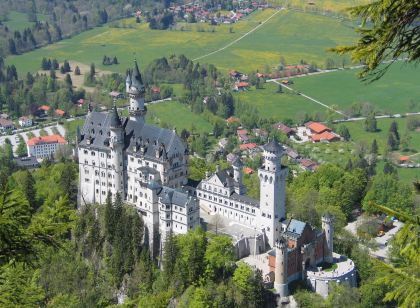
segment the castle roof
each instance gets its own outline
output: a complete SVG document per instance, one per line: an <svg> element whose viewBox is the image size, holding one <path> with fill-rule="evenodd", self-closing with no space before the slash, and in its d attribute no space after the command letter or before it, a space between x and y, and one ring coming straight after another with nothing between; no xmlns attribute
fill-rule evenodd
<svg viewBox="0 0 420 308"><path fill-rule="evenodd" d="M110 112L109 111L110 120L109 125L110 123L110 127L121 127L121 120L118 114L118 112L116 107L115 104Z"/></svg>
<svg viewBox="0 0 420 308"><path fill-rule="evenodd" d="M159 197L161 197L161 202L165 204L172 204L180 206L185 206L191 199L191 198L188 193L180 190L174 189L167 187L163 187L161 191L158 194Z"/></svg>
<svg viewBox="0 0 420 308"><path fill-rule="evenodd" d="M297 234L300 236L302 234L307 223L295 219L291 219L291 220L287 222L288 226L286 230L286 232L289 232Z"/></svg>
<svg viewBox="0 0 420 308"><path fill-rule="evenodd" d="M135 59L134 63L134 67L132 71L131 78L131 85L137 88L138 89L142 89L140 88L144 87L141 74L140 73L137 62Z"/></svg>
<svg viewBox="0 0 420 308"><path fill-rule="evenodd" d="M265 151L276 153L274 152L280 152L282 149L281 145L280 145L274 138L265 145L263 147Z"/></svg>
<svg viewBox="0 0 420 308"><path fill-rule="evenodd" d="M184 155L185 147L180 138L172 130L164 129L134 121L125 118L121 120L121 126L124 130L125 134L124 143L124 149L131 154L136 154L133 148L136 146L143 147L144 151L141 155L151 158L156 159L156 150L160 150L160 154L164 154L169 157L180 153ZM110 127L112 122L116 120L114 114L98 112L91 112L87 117L81 133L81 139L79 146L104 150L109 150Z"/></svg>

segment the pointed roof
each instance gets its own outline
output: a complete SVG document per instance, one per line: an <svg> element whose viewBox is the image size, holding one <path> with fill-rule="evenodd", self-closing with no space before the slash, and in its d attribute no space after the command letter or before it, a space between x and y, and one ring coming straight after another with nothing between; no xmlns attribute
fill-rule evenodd
<svg viewBox="0 0 420 308"><path fill-rule="evenodd" d="M280 144L273 138L263 147L265 151L272 152L274 153L281 152L282 148Z"/></svg>
<svg viewBox="0 0 420 308"><path fill-rule="evenodd" d="M143 84L142 77L139 70L137 62L137 60L134 60L134 67L131 74L131 85L139 89L143 87Z"/></svg>
<svg viewBox="0 0 420 308"><path fill-rule="evenodd" d="M128 69L127 72L126 83L131 85L132 80L131 77L131 70Z"/></svg>
<svg viewBox="0 0 420 308"><path fill-rule="evenodd" d="M119 117L116 105L114 103L114 105L109 114L110 116L110 127L121 127L122 124L121 121L120 117Z"/></svg>

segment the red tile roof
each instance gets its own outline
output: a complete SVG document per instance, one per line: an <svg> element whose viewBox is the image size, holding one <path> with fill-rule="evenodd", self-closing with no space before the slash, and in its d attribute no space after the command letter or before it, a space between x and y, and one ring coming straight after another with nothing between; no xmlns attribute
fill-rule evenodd
<svg viewBox="0 0 420 308"><path fill-rule="evenodd" d="M244 169L244 173L249 175L250 174L254 173L254 170L253 169L249 167L245 167Z"/></svg>
<svg viewBox="0 0 420 308"><path fill-rule="evenodd" d="M239 88L244 87L249 87L249 83L247 82L240 82L235 85Z"/></svg>
<svg viewBox="0 0 420 308"><path fill-rule="evenodd" d="M253 149L257 147L257 144L255 143L247 143L245 144L241 144L240 146L240 150L243 151Z"/></svg>
<svg viewBox="0 0 420 308"><path fill-rule="evenodd" d="M279 122L279 123L274 124L274 127L281 131L282 132L287 135L293 132L293 130L284 124Z"/></svg>
<svg viewBox="0 0 420 308"><path fill-rule="evenodd" d="M40 105L42 106L38 107L38 110L41 110L46 112L50 110L50 107L46 105Z"/></svg>
<svg viewBox="0 0 420 308"><path fill-rule="evenodd" d="M54 143L66 144L67 143L65 139L62 136L58 135L49 135L51 136L46 136L34 137L30 139L27 141L27 145L32 146L41 144Z"/></svg>
<svg viewBox="0 0 420 308"><path fill-rule="evenodd" d="M245 129L238 129L237 131L237 135L247 135L248 133L249 132Z"/></svg>
<svg viewBox="0 0 420 308"><path fill-rule="evenodd" d="M56 115L60 116L64 116L65 115L65 111L64 111L60 109L56 109L55 111Z"/></svg>
<svg viewBox="0 0 420 308"><path fill-rule="evenodd" d="M333 141L338 139L340 138L336 135L330 132L326 131L323 132L319 134L315 134L311 136L312 141L317 142L321 141L322 140Z"/></svg>
<svg viewBox="0 0 420 308"><path fill-rule="evenodd" d="M230 123L240 122L239 118L237 118L232 116L230 117L227 119L226 118L226 122L232 124Z"/></svg>
<svg viewBox="0 0 420 308"><path fill-rule="evenodd" d="M406 162L410 160L410 157L408 156L400 156L399 160L403 162Z"/></svg>
<svg viewBox="0 0 420 308"><path fill-rule="evenodd" d="M332 130L323 124L318 122L311 122L313 121L305 123L305 126L315 133L319 134L325 131L330 131Z"/></svg>

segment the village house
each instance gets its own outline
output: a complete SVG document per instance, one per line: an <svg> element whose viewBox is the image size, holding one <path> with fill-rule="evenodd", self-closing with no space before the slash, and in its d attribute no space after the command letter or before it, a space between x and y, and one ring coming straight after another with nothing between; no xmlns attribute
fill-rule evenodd
<svg viewBox="0 0 420 308"><path fill-rule="evenodd" d="M229 153L226 157L227 162L231 164L239 157L238 155L231 153Z"/></svg>
<svg viewBox="0 0 420 308"><path fill-rule="evenodd" d="M18 122L21 127L29 127L33 125L33 123L32 119L26 116L23 116L19 118Z"/></svg>
<svg viewBox="0 0 420 308"><path fill-rule="evenodd" d="M226 121L228 125L231 124L236 123L240 123L240 119L233 116L232 116L227 119L226 120Z"/></svg>
<svg viewBox="0 0 420 308"><path fill-rule="evenodd" d="M291 128L280 122L279 122L275 124L274 123L273 127L285 134L288 138L289 137L294 134L295 134L295 131Z"/></svg>
<svg viewBox="0 0 420 308"><path fill-rule="evenodd" d="M9 129L14 129L14 125L12 121L2 118L0 118L0 130L2 131L11 130Z"/></svg>
<svg viewBox="0 0 420 308"><path fill-rule="evenodd" d="M258 128L254 128L252 131L255 136L260 138L264 140L268 138L268 132L266 130Z"/></svg>
<svg viewBox="0 0 420 308"><path fill-rule="evenodd" d="M311 140L314 142L328 142L339 141L340 139L340 137L334 133L333 132L325 131L325 132L318 134L313 135L311 136Z"/></svg>
<svg viewBox="0 0 420 308"><path fill-rule="evenodd" d="M301 159L300 162L300 166L303 170L304 171L314 171L320 166L317 163L309 159Z"/></svg>
<svg viewBox="0 0 420 308"><path fill-rule="evenodd" d="M39 117L46 116L48 113L50 109L50 107L46 105L43 105L39 106L37 110L37 114Z"/></svg>
<svg viewBox="0 0 420 308"><path fill-rule="evenodd" d="M221 150L224 150L228 144L229 142L227 138L221 138L218 143L218 147L219 146Z"/></svg>
<svg viewBox="0 0 420 308"><path fill-rule="evenodd" d="M57 109L56 108L55 113L57 116L61 117L65 116L65 111L61 109Z"/></svg>
<svg viewBox="0 0 420 308"><path fill-rule="evenodd" d="M235 83L235 84L233 88L233 90L239 92L248 90L248 89L250 85L248 82L239 82Z"/></svg>
<svg viewBox="0 0 420 308"><path fill-rule="evenodd" d="M241 144L239 147L241 152L242 151L249 151L257 148L257 144L255 143L244 143L246 144Z"/></svg>
<svg viewBox="0 0 420 308"><path fill-rule="evenodd" d="M249 167L245 167L243 170L244 174L249 175L253 174L254 172L254 170L253 169Z"/></svg>

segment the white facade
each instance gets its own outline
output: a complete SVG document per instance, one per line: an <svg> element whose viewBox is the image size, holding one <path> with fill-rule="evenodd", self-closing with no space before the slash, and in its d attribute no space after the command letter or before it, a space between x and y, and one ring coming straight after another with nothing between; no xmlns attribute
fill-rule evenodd
<svg viewBox="0 0 420 308"><path fill-rule="evenodd" d="M18 121L20 126L23 127L29 127L33 125L33 122L31 118L26 117L22 117L18 119L20 120Z"/></svg>
<svg viewBox="0 0 420 308"><path fill-rule="evenodd" d="M118 192L125 202L134 206L143 217L146 229L145 238L155 256L170 231L174 234L182 234L200 224L198 201L181 188L187 183L187 167L188 157L185 146L174 131L147 125L144 120L147 111L144 105L144 86L136 63L134 68L127 76L126 87L130 102L129 111L129 118L120 118L115 106L109 113L89 112L82 130L78 138L78 149L80 184L79 196L81 203L105 203L109 192L114 199Z"/></svg>
<svg viewBox="0 0 420 308"><path fill-rule="evenodd" d="M277 240L282 227L282 223L285 219L285 183L288 169L280 164L281 155L282 155L281 147L274 139L264 147L264 165L259 169L260 187L260 200L256 200L249 197L245 194L245 190L242 184L242 164L237 160L233 161L233 170L218 170L213 175L209 175L201 182L197 188L197 195L201 207L211 213L221 215L233 221L236 221L254 228L266 235L268 243L272 248Z"/></svg>
<svg viewBox="0 0 420 308"><path fill-rule="evenodd" d="M55 153L59 146L63 145L67 143L64 138L58 135L53 135L51 136L39 137L35 137L27 141L27 148L28 156L33 156L37 158L37 159L41 159L49 157Z"/></svg>

